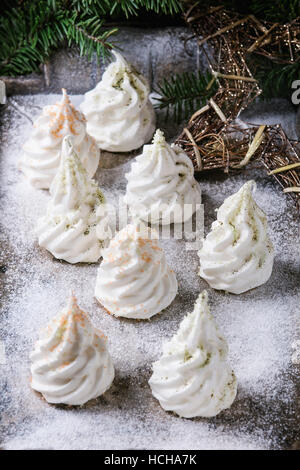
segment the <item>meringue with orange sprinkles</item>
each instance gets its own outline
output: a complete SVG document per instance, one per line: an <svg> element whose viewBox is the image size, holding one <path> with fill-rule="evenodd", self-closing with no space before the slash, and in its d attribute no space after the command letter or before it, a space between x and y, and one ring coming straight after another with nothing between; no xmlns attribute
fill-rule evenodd
<svg viewBox="0 0 300 470"><path fill-rule="evenodd" d="M30 356L31 362L31 386L35 391L40 392L48 402L54 404L81 405L101 395L110 388L114 378L114 367L106 345L106 338L103 333L95 329L87 316L78 306L76 299L72 294L67 305L57 316L52 319L48 325L41 333Z"/></svg>
<svg viewBox="0 0 300 470"><path fill-rule="evenodd" d="M47 249L55 258L67 261L72 264L82 262L92 263L97 262L101 255L101 252L111 235L105 198L96 182L89 177L76 152L71 137L67 135L63 142L61 164L50 188L51 199L48 204L46 214L39 219L36 230L40 246Z"/></svg>
<svg viewBox="0 0 300 470"><path fill-rule="evenodd" d="M59 167L61 156L61 149L63 138L68 135L72 136L75 149L79 157L89 176L93 177L99 165L100 152L94 139L87 133L86 126L86 120L83 114L72 105L65 89L61 89L63 94L61 101L53 105L44 107L42 113L34 123L32 133L29 139L23 146L23 155L18 164L19 168L24 174L32 186L42 189L48 189L50 186Z"/></svg>
<svg viewBox="0 0 300 470"><path fill-rule="evenodd" d="M95 290L95 296L108 312L116 316L135 319L148 319L168 307L176 296L178 287L176 277L172 269L170 269L167 263L164 252L159 245L157 232L141 224L134 223L126 226L112 239L108 247L103 250L103 259L98 271Z"/></svg>

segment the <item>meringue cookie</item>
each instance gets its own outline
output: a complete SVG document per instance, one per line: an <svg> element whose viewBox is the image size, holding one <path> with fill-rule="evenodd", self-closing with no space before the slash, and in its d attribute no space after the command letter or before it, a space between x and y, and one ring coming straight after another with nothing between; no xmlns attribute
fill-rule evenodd
<svg viewBox="0 0 300 470"><path fill-rule="evenodd" d="M166 224L183 222L189 219L196 210L196 204L201 204L201 191L199 185L194 177L194 168L192 162L182 149L175 145L170 146L166 141L162 132L157 130L151 145L145 145L143 149L143 153L136 158L131 167L131 171L125 175L128 181L125 198L124 199L130 210L132 216L148 222Z"/></svg>
<svg viewBox="0 0 300 470"><path fill-rule="evenodd" d="M34 123L34 129L30 138L23 146L24 154L20 160L18 165L20 170L25 174L32 186L43 189L49 188L58 169L61 157L61 147L64 136L72 135L75 149L83 165L91 178L94 175L98 167L100 156L100 152L94 139L87 134L86 129L86 121L84 115L75 109L71 103L65 89L62 89L63 96L61 101L51 106L44 107L42 114Z"/></svg>
<svg viewBox="0 0 300 470"><path fill-rule="evenodd" d="M103 260L99 268L97 278L95 290L95 297L112 315L138 319L148 319L163 310L172 302L176 295L178 287L174 272L168 266L164 254L157 240L157 233L142 225L126 225L111 241L109 246L103 252Z"/></svg>
<svg viewBox="0 0 300 470"><path fill-rule="evenodd" d="M164 345L162 357L153 364L153 374L149 381L152 393L164 409L175 413L184 418L201 417L214 417L223 410L229 408L234 401L237 391L237 384L235 375L227 362L227 356L228 350L226 341L221 335L209 310L207 292L203 290L195 304L194 311L186 316L181 323L178 331L169 342Z"/></svg>
<svg viewBox="0 0 300 470"><path fill-rule="evenodd" d="M266 216L253 199L252 191L256 186L255 181L249 181L235 194L227 198L217 212L217 220L212 224L211 231L207 236L199 253L200 263L200 270L199 275L208 282L211 287L237 294L243 293L264 283L269 279L272 271L274 256L274 249L267 232L267 220Z"/></svg>
<svg viewBox="0 0 300 470"><path fill-rule="evenodd" d="M33 389L41 393L48 403L74 405L81 405L103 394L112 384L114 377L114 367L109 353L106 347L106 337L99 331L95 330L86 314L77 305L76 299L73 295L69 301L67 307L48 324L47 328L43 331L30 356L32 362L31 369L32 378L31 385Z"/></svg>
<svg viewBox="0 0 300 470"><path fill-rule="evenodd" d="M105 199L96 182L89 177L73 147L71 138L67 136L63 141L60 167L54 179L50 188L51 199L48 205L46 215L39 220L36 231L38 236L39 245L50 251L55 258L64 260L70 263L89 262L97 262L101 255L101 251L106 241L111 235L106 208Z"/></svg>
<svg viewBox="0 0 300 470"><path fill-rule="evenodd" d="M87 127L89 134L95 138L100 148L106 150L114 152L127 152L140 147L152 137L155 128L154 124L155 118L153 107L149 100L149 85L146 79L129 65L119 53L113 51L116 61L110 64L104 73L102 79L95 88L85 94L84 102L81 104L81 108L87 119Z"/></svg>

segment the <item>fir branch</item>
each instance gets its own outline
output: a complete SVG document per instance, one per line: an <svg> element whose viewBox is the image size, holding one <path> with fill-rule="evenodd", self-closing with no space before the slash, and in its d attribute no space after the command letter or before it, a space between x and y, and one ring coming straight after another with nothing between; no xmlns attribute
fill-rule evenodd
<svg viewBox="0 0 300 470"><path fill-rule="evenodd" d="M110 12L111 6L112 3L116 3L109 0L69 0L69 9L80 14L86 14L94 16L97 15L102 18ZM127 0L130 2L133 0Z"/></svg>
<svg viewBox="0 0 300 470"><path fill-rule="evenodd" d="M268 100L275 97L280 97L290 99L291 97L292 83L300 77L300 62L294 62L296 63L286 65L269 63L269 64L264 63L257 71L255 75L263 92L261 95L261 99L265 99Z"/></svg>
<svg viewBox="0 0 300 470"><path fill-rule="evenodd" d="M99 1L91 0L71 0L70 4L77 12L82 13L98 14L106 16L110 16L114 15L119 16L124 14L127 19L131 16L137 16L141 10L152 11L158 14L172 15L177 14L183 11L183 4L182 0L97 0Z"/></svg>
<svg viewBox="0 0 300 470"><path fill-rule="evenodd" d="M65 43L77 46L81 55L87 55L90 59L95 52L98 58L105 57L110 53L111 48L116 46L111 37L117 33L117 28L107 25L106 21L112 17L124 17L136 16L146 11L152 11L158 14L179 15L190 1L186 0L21 0L3 0L2 13L0 20L0 74L13 76L27 74L38 70L40 65L46 62L54 51ZM177 76L170 80L162 83L160 92L162 97L157 106L166 109L167 113L173 109L177 120L190 114L209 96L205 90L205 84L199 84L200 76L187 75L182 77ZM277 95L284 96L290 93L290 85L294 79L299 78L299 58L292 63L285 64L284 47L279 58L283 64L270 64L271 60L259 59L254 74L260 81L264 91L263 98ZM227 7L248 13L253 13L268 20L283 22L293 19L300 15L300 0L250 0L246 5L238 0L211 1L211 3L223 4ZM207 5L207 0L198 0L199 4Z"/></svg>
<svg viewBox="0 0 300 470"><path fill-rule="evenodd" d="M138 12L138 7L137 3L139 2L133 0L129 1L124 0L121 0L117 1L112 1L107 3L110 3L110 9L108 13L111 15L118 15L122 13L124 14L127 19L131 16L137 16Z"/></svg>
<svg viewBox="0 0 300 470"><path fill-rule="evenodd" d="M259 17L271 22L275 22L286 23L300 16L300 4L299 0L251 0L250 4L251 6L251 12Z"/></svg>
<svg viewBox="0 0 300 470"><path fill-rule="evenodd" d="M106 21L113 15L121 15L126 17L138 15L140 11L151 11L161 14L175 14L182 11L182 0L21 0L4 1L3 11L0 21L0 75L8 75L13 76L27 74L38 70L40 65L48 60L52 52L65 42L77 46L81 55L87 55L90 59L95 52L98 58L106 57L115 45L111 40L111 36L118 32L117 28L106 26Z"/></svg>
<svg viewBox="0 0 300 470"><path fill-rule="evenodd" d="M208 90L207 88L209 83L211 82L212 76L209 72L203 73L199 71L195 73L186 72L182 74L177 74L169 79L164 78L156 91L161 97L155 98L158 102L154 107L161 109L166 109L166 120L171 113L175 121L178 122L190 116L198 109L204 105L208 99L216 93L217 87L216 82Z"/></svg>
<svg viewBox="0 0 300 470"><path fill-rule="evenodd" d="M90 60L95 51L99 60L100 57L104 58L109 54L114 45L108 39L118 31L118 28L105 29L105 21L97 16L93 16L89 17L87 14L81 15L75 12L70 20L67 35L69 45L75 44L79 49L80 55L86 55Z"/></svg>
<svg viewBox="0 0 300 470"><path fill-rule="evenodd" d="M69 31L69 40L79 46L79 51L81 56L86 55L90 61L93 54L96 51L98 59L102 56L104 58L109 55L109 51L113 48L113 45L107 41L108 37L113 34L117 31L117 29L105 32L101 35L96 37L89 34L83 29L79 26L75 24Z"/></svg>
<svg viewBox="0 0 300 470"><path fill-rule="evenodd" d="M153 11L156 13L161 14L172 15L180 13L183 11L183 3L185 2L178 0L138 0L137 3L138 3L140 8L144 8L148 11Z"/></svg>
<svg viewBox="0 0 300 470"><path fill-rule="evenodd" d="M36 71L41 63L47 61L52 50L58 46L64 36L67 21L63 12L59 10L54 10L49 7L43 1L36 1L24 4L23 8L14 8L10 10L8 14L1 17L0 28L0 42L2 46L0 50L0 75L20 75Z"/></svg>
<svg viewBox="0 0 300 470"><path fill-rule="evenodd" d="M138 14L140 10L152 11L157 14L172 15L183 12L183 2L180 0L104 0L100 1L88 0L71 0L71 6L79 12L97 13L104 15L125 15L126 17L139 15Z"/></svg>

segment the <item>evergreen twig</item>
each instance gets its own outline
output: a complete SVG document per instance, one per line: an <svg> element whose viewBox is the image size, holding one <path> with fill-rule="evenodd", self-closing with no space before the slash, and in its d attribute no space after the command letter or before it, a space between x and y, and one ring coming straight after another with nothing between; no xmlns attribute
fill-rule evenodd
<svg viewBox="0 0 300 470"><path fill-rule="evenodd" d="M197 73L185 72L182 74L177 74L168 79L164 78L161 84L159 84L156 91L160 96L155 98L158 102L155 107L161 109L166 109L166 120L172 111L173 118L177 122L187 118L193 114L193 112L203 106L209 98L215 94L217 87L215 83L208 91L207 86L211 82L212 76L209 72L203 73L199 71Z"/></svg>
<svg viewBox="0 0 300 470"><path fill-rule="evenodd" d="M4 0L3 12L0 18L0 75L16 76L28 74L37 71L40 65L48 60L52 52L65 42L78 47L81 55L87 55L90 59L95 52L98 58L107 56L115 45L111 40L112 36L116 34L119 28L107 26L107 20L113 15L121 15L126 17L138 15L141 10L150 11L160 14L177 14L182 11L182 0L21 0Z"/></svg>
<svg viewBox="0 0 300 470"><path fill-rule="evenodd" d="M68 27L68 20L64 12L52 8L40 1L26 2L22 8L12 8L7 15L2 15L0 26L0 75L20 75L30 73L37 70L40 64L47 61L50 54L64 38Z"/></svg>
<svg viewBox="0 0 300 470"><path fill-rule="evenodd" d="M40 65L48 61L53 51L65 43L78 47L80 54L91 58L94 52L99 58L108 56L112 47L116 47L113 37L119 29L108 24L107 20L115 19L117 23L120 17L128 18L147 11L165 15L178 15L196 0L25 0L3 0L0 21L0 75L17 76L31 73L38 70ZM206 77L199 74L183 74L164 81L158 91L162 96L157 105L161 109L166 107L167 113L174 110L176 120L186 116L212 95L205 93ZM283 96L289 95L291 82L299 77L300 67L298 58L292 63L286 63L282 48L277 62L257 55L254 73L264 92L262 97ZM238 0L210 0L210 4L221 4L245 14L252 13L265 20L284 23L300 16L300 0L251 0L245 3ZM198 0L197 4L207 6L207 0Z"/></svg>

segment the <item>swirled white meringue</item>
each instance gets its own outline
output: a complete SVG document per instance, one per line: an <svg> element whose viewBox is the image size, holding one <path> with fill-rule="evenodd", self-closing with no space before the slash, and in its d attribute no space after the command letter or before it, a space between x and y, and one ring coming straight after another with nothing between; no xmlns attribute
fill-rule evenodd
<svg viewBox="0 0 300 470"><path fill-rule="evenodd" d="M183 222L189 219L196 210L196 204L201 204L201 191L199 185L194 177L194 170L192 162L181 148L175 145L170 146L166 141L162 132L158 129L155 134L152 144L144 146L143 153L136 158L131 167L131 171L125 175L128 181L125 198L124 199L130 210L132 216L148 222L166 224Z"/></svg>
<svg viewBox="0 0 300 470"><path fill-rule="evenodd" d="M108 248L103 250L103 260L98 270L95 292L95 297L112 315L138 319L148 319L163 310L172 302L176 295L178 286L174 272L168 266L164 254L157 240L157 233L145 226L127 225L112 239Z"/></svg>
<svg viewBox="0 0 300 470"><path fill-rule="evenodd" d="M64 260L70 263L89 262L96 262L100 258L102 249L106 241L111 235L106 208L105 199L96 182L89 177L73 147L71 137L67 136L63 141L60 167L50 187L51 200L48 205L46 215L39 220L36 231L38 236L39 245L47 249L55 258Z"/></svg>
<svg viewBox="0 0 300 470"><path fill-rule="evenodd" d="M63 89L63 96L61 101L51 106L44 107L42 114L35 122L33 131L29 140L24 144L23 149L24 153L18 164L20 170L25 174L32 186L45 189L49 188L59 167L61 156L61 149L63 138L68 135L72 135L74 147L83 165L91 178L94 175L98 167L100 156L100 152L94 139L87 134L86 129L86 121L84 115L75 109L71 103L65 89Z"/></svg>
<svg viewBox="0 0 300 470"><path fill-rule="evenodd" d="M207 292L203 290L195 304L194 311L188 314L181 323L178 331L169 342L164 345L162 357L153 364L153 374L149 381L152 392L165 410L172 411L182 417L188 418L197 417L211 417L230 407L235 398L237 390L236 378L231 368L227 362L227 343L220 333L209 310Z"/></svg>
<svg viewBox="0 0 300 470"><path fill-rule="evenodd" d="M217 220L212 224L211 231L207 236L199 253L200 261L200 276L206 280L211 287L237 294L247 291L264 283L269 279L272 271L274 256L274 252L272 243L268 236L266 216L253 199L252 190L255 186L255 181L249 181L235 194L227 198L217 212Z"/></svg>
<svg viewBox="0 0 300 470"><path fill-rule="evenodd" d="M153 107L149 100L149 86L146 79L129 65L119 53L112 51L116 58L115 62L110 64L104 73L102 79L95 88L85 94L84 102L81 104L81 108L87 119L87 127L89 134L95 138L100 148L106 150L114 152L127 152L140 147L152 137L154 130L155 117Z"/></svg>
<svg viewBox="0 0 300 470"><path fill-rule="evenodd" d="M31 369L32 378L31 385L33 389L41 393L49 403L73 405L81 405L103 394L112 384L114 377L114 367L109 353L106 347L106 337L99 331L95 330L86 314L78 307L75 297L71 296L67 306L60 314L53 318L41 334L30 357L32 362Z"/></svg>

